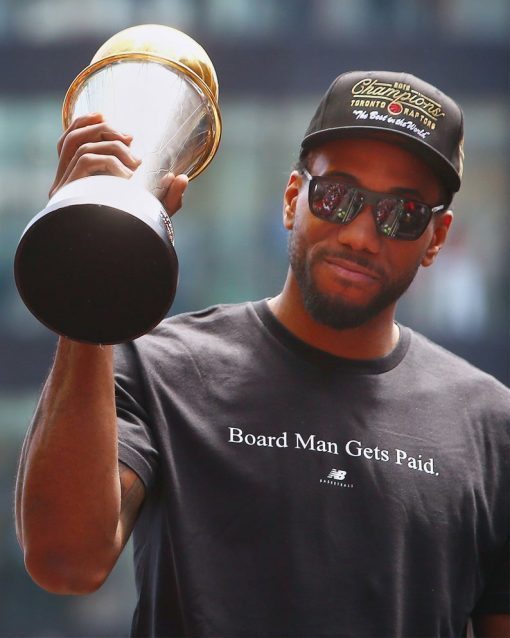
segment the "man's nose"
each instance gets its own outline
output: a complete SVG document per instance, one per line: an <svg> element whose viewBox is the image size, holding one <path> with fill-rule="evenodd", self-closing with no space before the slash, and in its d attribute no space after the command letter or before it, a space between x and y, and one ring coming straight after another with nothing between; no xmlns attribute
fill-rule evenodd
<svg viewBox="0 0 510 638"><path fill-rule="evenodd" d="M349 223L345 225L340 225L338 231L338 242L349 247L353 250L374 253L379 252L381 236L377 232L375 221L373 215L373 207L369 204L365 204L362 209L354 219Z"/></svg>

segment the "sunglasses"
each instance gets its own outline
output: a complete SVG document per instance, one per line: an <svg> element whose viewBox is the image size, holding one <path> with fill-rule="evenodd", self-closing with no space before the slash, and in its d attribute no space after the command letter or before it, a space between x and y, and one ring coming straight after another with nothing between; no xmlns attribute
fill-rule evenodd
<svg viewBox="0 0 510 638"><path fill-rule="evenodd" d="M370 204L378 233L389 238L401 240L416 240L422 235L429 223L433 214L440 213L447 209L448 204L443 204L432 207L421 202L396 196L388 193L378 193L357 187L333 176L313 176L303 167L302 172L309 181L308 201L310 210L315 216L322 220L338 224L347 224L354 220L366 204Z"/></svg>

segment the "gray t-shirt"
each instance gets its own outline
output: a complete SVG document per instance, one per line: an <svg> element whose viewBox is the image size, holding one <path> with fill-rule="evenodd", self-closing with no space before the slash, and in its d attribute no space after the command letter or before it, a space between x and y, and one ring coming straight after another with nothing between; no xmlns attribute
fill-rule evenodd
<svg viewBox="0 0 510 638"><path fill-rule="evenodd" d="M342 636L399 638L464 635L468 616L478 613L508 613L509 588L505 559L508 554L510 391L492 378L404 326L394 352L378 360L360 361L342 359L308 346L289 333L273 316L265 301L211 308L166 320L152 333L116 349L120 460L139 474L148 492L133 535L138 602L133 622L133 636L296 637Z"/></svg>

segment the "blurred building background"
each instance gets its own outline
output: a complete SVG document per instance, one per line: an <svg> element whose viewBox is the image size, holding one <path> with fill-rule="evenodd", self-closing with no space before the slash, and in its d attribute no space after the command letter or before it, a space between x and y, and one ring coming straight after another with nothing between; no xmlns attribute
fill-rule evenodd
<svg viewBox="0 0 510 638"><path fill-rule="evenodd" d="M433 268L423 272L401 305L399 318L509 384L509 193L509 132L508 118L510 2L501 0L225 0L0 0L0 636L118 636L127 634L135 597L128 550L108 582L95 595L79 598L51 596L42 591L25 575L12 521L12 502L17 456L54 348L55 338L30 315L18 298L12 275L13 256L24 226L45 204L56 165L56 142L61 133L60 107L67 87L105 39L122 28L141 23L162 23L182 29L200 42L209 53L218 72L224 132L219 152L208 170L190 185L184 210L176 220L177 248L181 264L180 286L172 313L220 302L233 302L273 295L279 290L286 272L286 237L281 225L281 197L300 141L320 95L336 75L346 70L384 68L409 71L441 87L464 106L466 127L465 184L454 202L457 215L448 247Z"/></svg>

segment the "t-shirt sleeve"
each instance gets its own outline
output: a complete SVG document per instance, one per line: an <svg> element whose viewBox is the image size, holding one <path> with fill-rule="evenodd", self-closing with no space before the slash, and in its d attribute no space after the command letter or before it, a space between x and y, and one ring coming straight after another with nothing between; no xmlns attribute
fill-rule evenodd
<svg viewBox="0 0 510 638"><path fill-rule="evenodd" d="M150 488L157 472L158 460L158 452L150 426L150 419L145 406L143 382L140 363L133 343L115 346L115 391L117 415L119 434L118 433L119 460L137 473L143 482L146 488Z"/></svg>
<svg viewBox="0 0 510 638"><path fill-rule="evenodd" d="M510 539L509 539L495 562L494 568L491 574L486 587L483 592L473 612L473 617L489 614L510 614Z"/></svg>

